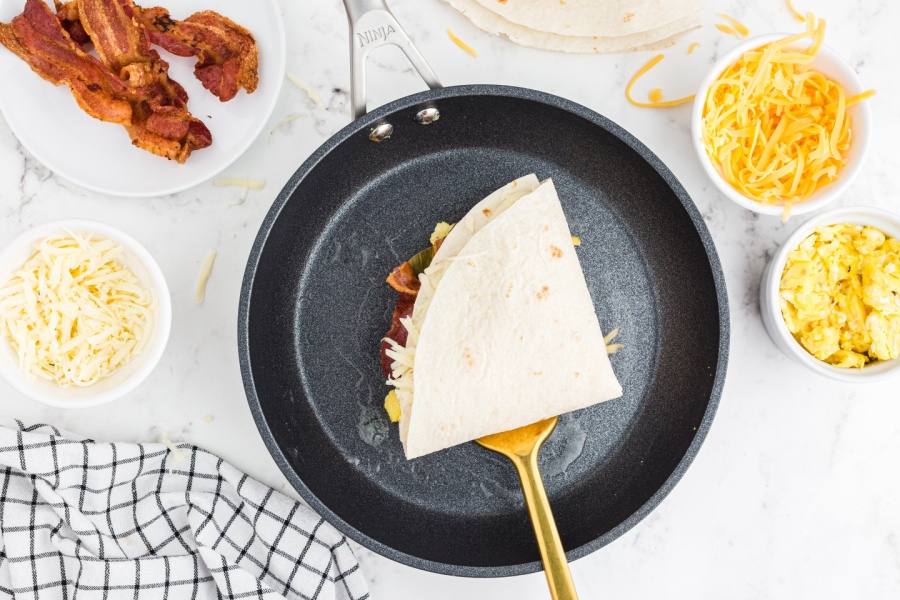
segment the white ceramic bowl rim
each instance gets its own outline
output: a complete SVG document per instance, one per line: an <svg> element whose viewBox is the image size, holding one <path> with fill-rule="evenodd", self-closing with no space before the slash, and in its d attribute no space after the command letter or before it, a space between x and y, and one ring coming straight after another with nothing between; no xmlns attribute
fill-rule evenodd
<svg viewBox="0 0 900 600"><path fill-rule="evenodd" d="M745 53L759 47L792 36L796 33L772 33L751 38L740 43L721 56L699 86L692 109L691 134L696 153L704 170L722 194L737 204L749 210L765 215L782 216L784 209L782 205L764 205L747 198L726 181L706 154L702 139L702 125L703 109L709 88L724 70ZM849 163L841 169L841 176L835 181L817 191L810 199L792 206L791 214L796 215L806 214L818 210L836 199L850 186L862 167L868 155L871 138L871 109L868 102L861 102L853 107L857 116L854 126L855 147L850 151L855 153ZM816 55L835 65L834 69L820 69L831 77L842 79L848 94L860 93L865 90L856 72L845 58L830 46L823 44ZM810 44L812 40L799 40L796 45L802 47Z"/></svg>
<svg viewBox="0 0 900 600"><path fill-rule="evenodd" d="M16 390L26 396L43 404L59 408L90 408L113 401L131 392L149 376L163 355L171 327L171 300L167 284L160 268L148 251L133 237L114 227L90 220L59 220L40 225L24 232L12 240L0 253L0 269L11 262L12 256L21 252L23 246L31 247L35 241L47 236L67 230L75 232L90 232L119 243L130 253L135 256L148 273L150 281L155 289L157 306L154 312L153 342L132 360L141 361L135 371L126 379L114 387L83 398L62 399L42 393L30 379L18 369L9 369L4 360L0 362L0 374ZM0 343L9 344L8 340L2 337Z"/></svg>
<svg viewBox="0 0 900 600"><path fill-rule="evenodd" d="M805 222L790 235L773 257L762 285L770 313L768 317L775 326L769 329L770 334L778 338L774 342L784 351L790 351L790 356L813 371L839 381L850 382L869 382L880 381L900 374L900 359L880 361L862 369L849 369L837 367L821 361L812 356L791 334L781 314L779 293L781 277L787 260L787 255L818 227L841 223L848 223L871 226L883 231L886 235L900 239L900 215L880 208L861 206L834 209L821 214Z"/></svg>

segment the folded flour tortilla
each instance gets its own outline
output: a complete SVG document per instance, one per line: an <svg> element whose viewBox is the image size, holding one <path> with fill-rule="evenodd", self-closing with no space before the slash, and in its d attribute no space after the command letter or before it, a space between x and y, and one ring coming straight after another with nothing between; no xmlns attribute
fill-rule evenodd
<svg viewBox="0 0 900 600"><path fill-rule="evenodd" d="M477 28L527 47L572 53L608 53L657 50L673 45L683 34L700 27L702 0L690 0L663 3L651 2L658 10L641 1L617 2L600 2L592 1L574 6L541 0L523 1L499 4L492 0L444 0L469 19ZM611 22L597 16L605 12L624 15ZM522 9L538 4L534 12Z"/></svg>
<svg viewBox="0 0 900 600"><path fill-rule="evenodd" d="M451 231L423 275L412 318L404 321L410 333L403 359L410 367L393 381L401 404L400 433L408 460L493 433L505 431L618 397L622 392L608 358L601 330L561 205L551 180L540 184L533 174L508 184L475 206Z"/></svg>

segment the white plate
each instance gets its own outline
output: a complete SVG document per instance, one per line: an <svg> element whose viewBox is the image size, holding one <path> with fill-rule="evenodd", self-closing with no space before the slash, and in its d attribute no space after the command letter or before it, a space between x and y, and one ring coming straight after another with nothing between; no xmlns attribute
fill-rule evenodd
<svg viewBox="0 0 900 600"><path fill-rule="evenodd" d="M177 57L157 48L162 58L170 64L170 76L184 87L190 97L188 108L195 117L207 124L214 140L210 147L194 152L183 166L132 146L127 132L122 126L93 119L80 109L66 86L55 87L34 73L27 64L0 45L0 111L23 146L41 162L58 175L88 189L117 196L150 197L176 193L208 180L221 172L245 152L262 130L272 113L284 79L286 52L283 23L276 0L170 0L166 2L147 2L145 6L166 5L175 19L183 19L200 10L215 10L251 31L259 47L259 86L252 95L241 90L233 100L223 103L203 87L193 74L195 58ZM0 0L0 21L8 22L22 11L25 0Z"/></svg>

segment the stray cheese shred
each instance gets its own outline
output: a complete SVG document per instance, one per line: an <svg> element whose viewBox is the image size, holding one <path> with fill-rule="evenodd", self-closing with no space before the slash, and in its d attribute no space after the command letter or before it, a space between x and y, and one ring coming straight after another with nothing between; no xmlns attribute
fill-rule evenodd
<svg viewBox="0 0 900 600"><path fill-rule="evenodd" d="M458 37L451 29L447 29L447 33L452 42L464 51L469 54L475 58L478 58L478 52L473 48Z"/></svg>
<svg viewBox="0 0 900 600"><path fill-rule="evenodd" d="M0 289L0 331L7 337L18 356L20 367L27 375L56 382L61 387L90 385L112 374L142 351L152 331L154 301L151 294L121 261L125 251L120 245L110 240L82 237L67 231L67 235L52 235L36 243L31 257Z"/></svg>
<svg viewBox="0 0 900 600"><path fill-rule="evenodd" d="M203 303L205 299L207 283L210 277L215 260L218 252L214 249L207 254L202 265L195 288L194 301L197 305Z"/></svg>
<svg viewBox="0 0 900 600"><path fill-rule="evenodd" d="M803 14L798 11L793 5L791 0L787 0L787 5L789 10L798 21L802 22L807 21Z"/></svg>
<svg viewBox="0 0 900 600"><path fill-rule="evenodd" d="M723 13L717 13L718 16L728 21L731 25L731 27L717 25L715 26L724 32L738 35L742 37L747 37L751 31L743 23L728 15Z"/></svg>
<svg viewBox="0 0 900 600"><path fill-rule="evenodd" d="M291 73L286 74L287 79L297 87L306 93L309 98L316 106L320 110L324 110L326 107L320 95L317 90L307 83Z"/></svg>
<svg viewBox="0 0 900 600"><path fill-rule="evenodd" d="M698 42L693 42L688 48L687 52L689 55L694 53L693 52L697 49L696 48L700 47L700 43Z"/></svg>
<svg viewBox="0 0 900 600"><path fill-rule="evenodd" d="M646 73L662 60L666 55L660 54L653 58L640 69L635 74L626 86L625 94L628 101L635 106L649 108L660 108L676 106L694 100L694 95L674 100L664 101L657 101L645 103L634 100L631 95L631 91L634 85L640 77Z"/></svg>
<svg viewBox="0 0 900 600"><path fill-rule="evenodd" d="M851 141L851 119L847 109L854 104L873 95L872 90L848 98L841 85L809 67L824 38L825 22L810 15L806 32L783 39L746 53L723 72L711 86L704 101L702 135L707 155L728 183L748 198L763 204L795 205L808 198L817 190L837 179L839 169L844 166ZM790 44L809 38L813 41L806 50L791 48Z"/></svg>
<svg viewBox="0 0 900 600"><path fill-rule="evenodd" d="M619 328L615 328L604 337L604 343L606 346L606 350L608 355L613 355L617 353L621 349L625 346L619 343L613 344L612 341L614 339L618 336L619 332Z"/></svg>
<svg viewBox="0 0 900 600"><path fill-rule="evenodd" d="M213 185L217 187L241 187L250 190L261 190L265 188L265 182L262 181L244 178L219 177L213 181Z"/></svg>
<svg viewBox="0 0 900 600"><path fill-rule="evenodd" d="M738 36L738 32L730 26L722 24L716 24L715 27L719 30L729 35Z"/></svg>

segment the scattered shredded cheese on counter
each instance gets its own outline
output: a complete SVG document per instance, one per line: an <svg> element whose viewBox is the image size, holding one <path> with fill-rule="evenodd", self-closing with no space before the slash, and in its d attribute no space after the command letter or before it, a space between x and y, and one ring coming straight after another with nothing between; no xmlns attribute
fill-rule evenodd
<svg viewBox="0 0 900 600"><path fill-rule="evenodd" d="M270 133L270 137L276 133L279 129L291 122L300 118L305 117L310 115L306 112L299 112L290 115L286 117L277 123L273 128Z"/></svg>
<svg viewBox="0 0 900 600"><path fill-rule="evenodd" d="M717 13L718 16L726 20L731 24L730 33L736 34L742 37L747 37L750 33L749 29L743 23L728 15L723 13ZM717 24L718 29L725 31L725 30Z"/></svg>
<svg viewBox="0 0 900 600"><path fill-rule="evenodd" d="M296 76L288 72L286 76L290 82L307 94L307 95L313 102L319 110L325 110L325 105L317 90Z"/></svg>
<svg viewBox="0 0 900 600"><path fill-rule="evenodd" d="M180 449L169 437L168 432L164 432L159 438L158 442L166 447L172 454L173 463L180 463L186 458L186 452Z"/></svg>
<svg viewBox="0 0 900 600"><path fill-rule="evenodd" d="M220 177L213 180L213 185L217 187L239 187L256 190L263 190L266 182L262 181L244 178L238 178Z"/></svg>
<svg viewBox="0 0 900 600"><path fill-rule="evenodd" d="M202 263L200 272L198 276L198 280L195 288L194 301L197 304L202 304L205 298L206 288L217 254L217 250L213 249L207 255Z"/></svg>
<svg viewBox="0 0 900 600"><path fill-rule="evenodd" d="M700 43L698 42L693 42L689 47L687 52L689 55L694 53L693 52L697 49L696 48L700 47Z"/></svg>
<svg viewBox="0 0 900 600"><path fill-rule="evenodd" d="M571 236L573 244L573 245L577 247L581 245L581 240L580 236L573 236L575 235Z"/></svg>
<svg viewBox="0 0 900 600"><path fill-rule="evenodd" d="M648 96L649 101L655 103L659 103L663 98L663 91L659 88L654 88L649 91Z"/></svg>
<svg viewBox="0 0 900 600"><path fill-rule="evenodd" d="M719 30L729 35L738 36L738 32L732 28L726 25L722 24L715 24L715 27Z"/></svg>
<svg viewBox="0 0 900 600"><path fill-rule="evenodd" d="M683 98L661 102L653 102L645 103L634 100L631 95L631 91L634 85L640 77L646 73L662 60L666 55L660 54L653 58L640 69L635 74L626 86L625 94L628 101L632 104L639 107L654 108L659 108L676 106L694 100L694 95L688 96Z"/></svg>
<svg viewBox="0 0 900 600"><path fill-rule="evenodd" d="M871 91L847 98L841 85L809 67L824 38L825 22L810 16L808 31L780 40L746 53L723 72L710 88L704 101L702 133L707 155L728 182L745 196L763 204L791 203L795 205L838 177L838 170L845 164L851 138L851 120L846 108L875 93ZM807 38L813 40L807 50L789 48L791 44Z"/></svg>
<svg viewBox="0 0 900 600"><path fill-rule="evenodd" d="M90 385L112 374L142 351L152 332L154 301L151 294L122 262L125 250L114 241L80 236L67 231L67 235L52 235L36 243L34 254L0 290L0 330L10 341L18 356L20 367L27 374L55 382L62 387Z"/></svg>
<svg viewBox="0 0 900 600"><path fill-rule="evenodd" d="M793 5L791 0L787 0L787 5L789 10L794 16L798 21L803 22L807 20Z"/></svg>
<svg viewBox="0 0 900 600"><path fill-rule="evenodd" d="M478 54L476 50L456 36L451 29L447 28L447 33L452 42L460 48L475 58L478 58Z"/></svg>

